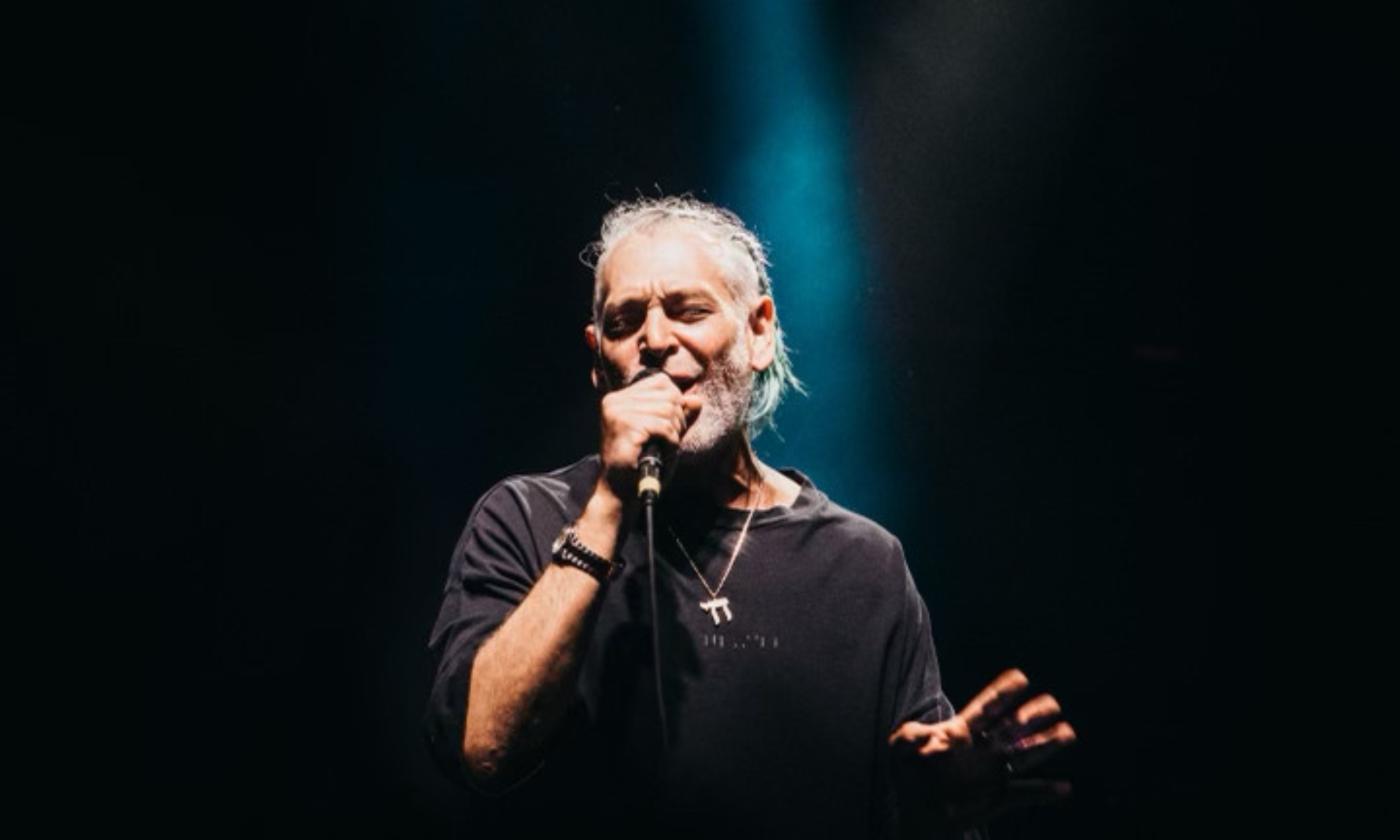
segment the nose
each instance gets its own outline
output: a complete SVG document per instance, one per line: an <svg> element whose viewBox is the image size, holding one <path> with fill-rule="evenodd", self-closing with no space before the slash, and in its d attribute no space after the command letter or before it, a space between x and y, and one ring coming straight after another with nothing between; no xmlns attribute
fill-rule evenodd
<svg viewBox="0 0 1400 840"><path fill-rule="evenodd" d="M675 340L670 321L661 305L653 304L648 310L641 334L642 345L640 349L643 365L648 366L661 366L667 356L671 354L675 347Z"/></svg>

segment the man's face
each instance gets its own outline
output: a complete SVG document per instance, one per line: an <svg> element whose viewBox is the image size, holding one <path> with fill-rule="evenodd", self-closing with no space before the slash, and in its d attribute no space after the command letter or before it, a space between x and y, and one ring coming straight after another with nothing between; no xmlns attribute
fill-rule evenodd
<svg viewBox="0 0 1400 840"><path fill-rule="evenodd" d="M743 426L751 392L753 372L768 364L761 340L756 354L748 315L729 289L712 246L684 224L674 222L631 234L612 248L602 268L602 334L588 328L590 346L596 341L607 377L614 388L626 382L647 366L660 367L685 393L700 396L703 406L682 439L681 454L707 452L727 435ZM758 304L760 330L764 325L762 313L772 313L770 302ZM753 362L762 357L761 367Z"/></svg>

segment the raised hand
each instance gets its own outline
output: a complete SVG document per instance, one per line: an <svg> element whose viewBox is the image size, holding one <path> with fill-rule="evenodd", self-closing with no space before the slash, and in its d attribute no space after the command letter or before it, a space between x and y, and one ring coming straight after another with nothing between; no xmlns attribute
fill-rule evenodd
<svg viewBox="0 0 1400 840"><path fill-rule="evenodd" d="M1064 719L1058 702L1049 694L1032 695L1028 678L1017 668L1002 673L952 718L937 723L905 722L890 735L903 824L906 830L921 824L963 828L985 823L1000 814L1024 806L1061 800L1071 794L1068 782L1021 778L1022 774L1077 740L1073 728Z"/></svg>

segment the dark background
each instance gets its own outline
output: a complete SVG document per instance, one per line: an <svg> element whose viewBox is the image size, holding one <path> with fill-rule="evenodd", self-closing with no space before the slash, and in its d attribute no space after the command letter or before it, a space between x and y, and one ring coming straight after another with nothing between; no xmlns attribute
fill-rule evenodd
<svg viewBox="0 0 1400 840"><path fill-rule="evenodd" d="M432 673L425 647L451 548L473 501L501 476L569 463L594 447L594 410L581 338L590 279L576 257L611 201L660 188L718 200L726 147L707 127L718 102L693 4L357 4L56 9L12 27L12 224L20 267L13 299L15 462L33 481L16 518L35 586L46 602L25 699L46 714L34 774L73 794L54 820L214 833L440 836L468 823L452 788L430 765L417 725ZM1004 666L1018 665L1063 702L1082 742L1048 769L1077 783L1072 804L1006 820L998 837L1174 836L1239 816L1221 808L1234 746L1215 714L1247 618L1225 604L1245 546L1243 298L1262 231L1264 109L1271 100L1260 19L1232 4L881 2L820 4L821 34L844 98L858 224L872 264L858 317L873 343L871 379L891 407L899 483L915 501L880 519L901 537L929 603L949 693L959 704Z"/></svg>

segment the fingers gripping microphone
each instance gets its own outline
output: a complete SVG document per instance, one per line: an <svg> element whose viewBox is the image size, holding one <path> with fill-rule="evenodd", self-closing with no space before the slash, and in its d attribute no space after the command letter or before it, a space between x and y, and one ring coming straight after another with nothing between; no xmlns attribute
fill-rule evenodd
<svg viewBox="0 0 1400 840"><path fill-rule="evenodd" d="M638 464L639 475L638 484L638 497L647 505L653 504L660 494L662 488L661 479L663 465L662 460L662 442L659 438L653 437L647 441L643 448ZM633 378L633 383L652 375L664 374L661 369L654 367L646 367Z"/></svg>

